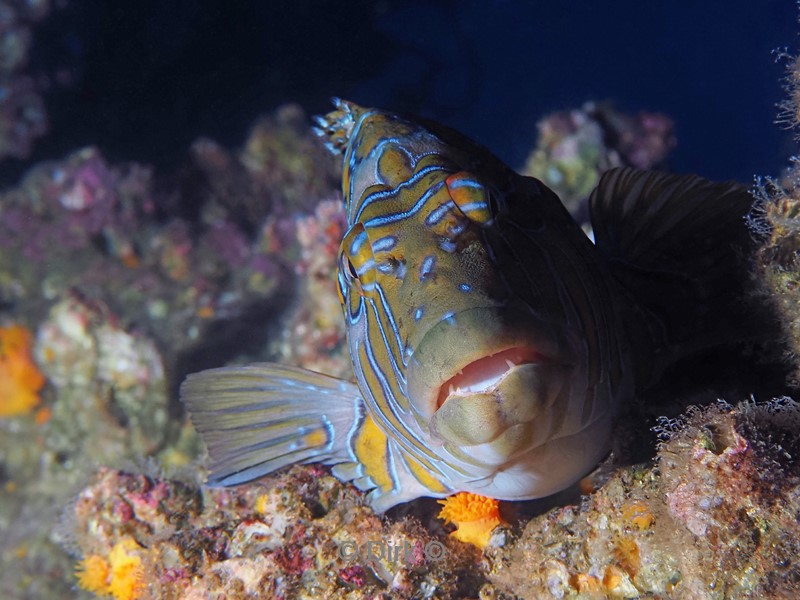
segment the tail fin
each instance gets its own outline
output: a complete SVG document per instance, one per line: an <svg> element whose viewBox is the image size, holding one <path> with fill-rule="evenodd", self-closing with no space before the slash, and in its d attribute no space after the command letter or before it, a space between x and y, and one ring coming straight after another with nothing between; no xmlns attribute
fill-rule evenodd
<svg viewBox="0 0 800 600"><path fill-rule="evenodd" d="M755 300L752 262L756 245L744 220L754 201L746 188L734 182L714 183L696 176L681 176L623 168L606 172L590 199L591 216L597 248L605 257L612 273L641 312L639 326L644 325L648 339L639 345L655 349L662 369L679 358L717 346L748 340L757 340L765 335L769 318Z"/></svg>
<svg viewBox="0 0 800 600"><path fill-rule="evenodd" d="M206 443L211 461L210 485L235 485L255 479L291 464L315 462L333 464L350 460L348 436L364 419L364 404L357 386L351 383L302 369L268 363L207 370L189 376L182 384L180 394L194 425Z"/></svg>

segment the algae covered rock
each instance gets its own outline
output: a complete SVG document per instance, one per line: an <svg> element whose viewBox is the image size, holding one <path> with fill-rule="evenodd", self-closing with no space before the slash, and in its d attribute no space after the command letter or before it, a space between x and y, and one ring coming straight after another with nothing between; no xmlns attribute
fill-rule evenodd
<svg viewBox="0 0 800 600"><path fill-rule="evenodd" d="M360 492L332 477L325 468L297 466L284 474L264 479L261 483L230 489L206 489L194 484L102 469L69 510L69 519L75 524L74 545L83 558L79 564L79 581L84 588L106 590L115 584L129 584L133 598L208 598L224 594L226 598L463 598L482 584L482 575L476 567L477 550L446 537L431 535L413 517L391 522L379 518L363 501ZM137 562L137 581L116 581L113 569L114 553L121 546Z"/></svg>
<svg viewBox="0 0 800 600"><path fill-rule="evenodd" d="M617 473L602 488L578 506L568 506L532 519L509 545L487 553L492 566L488 577L496 590L521 598L573 597L596 598L790 598L800 594L800 465L796 459L800 446L796 433L800 422L800 406L787 398L764 404L745 403L734 408L723 403L704 409L694 409L683 419L662 422L663 442L654 468L628 468Z"/></svg>

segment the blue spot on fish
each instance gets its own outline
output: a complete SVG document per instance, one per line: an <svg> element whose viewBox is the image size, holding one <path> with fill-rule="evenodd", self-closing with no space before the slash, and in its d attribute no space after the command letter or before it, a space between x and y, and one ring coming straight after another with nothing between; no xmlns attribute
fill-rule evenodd
<svg viewBox="0 0 800 600"><path fill-rule="evenodd" d="M466 283L462 283L458 285L459 289L464 292L470 292L471 290L471 286Z"/></svg>
<svg viewBox="0 0 800 600"><path fill-rule="evenodd" d="M415 321L419 321L422 317L424 313L424 308L422 307L418 307L420 308L417 308L414 314L414 319Z"/></svg>
<svg viewBox="0 0 800 600"><path fill-rule="evenodd" d="M435 209L431 211L425 220L425 224L429 227L434 225L441 221L441 220L449 211L454 204L451 200L442 204Z"/></svg>
<svg viewBox="0 0 800 600"><path fill-rule="evenodd" d="M394 236L384 236L375 241L375 242L372 246L373 252L387 251L392 249L396 246L397 242L397 238Z"/></svg>
<svg viewBox="0 0 800 600"><path fill-rule="evenodd" d="M430 278L434 275L434 270L436 262L436 257L429 255L424 258L420 267L419 276L420 281L424 281Z"/></svg>
<svg viewBox="0 0 800 600"><path fill-rule="evenodd" d="M447 253L451 253L455 252L456 248L457 247L455 243L445 238L440 239L438 244L441 249Z"/></svg>

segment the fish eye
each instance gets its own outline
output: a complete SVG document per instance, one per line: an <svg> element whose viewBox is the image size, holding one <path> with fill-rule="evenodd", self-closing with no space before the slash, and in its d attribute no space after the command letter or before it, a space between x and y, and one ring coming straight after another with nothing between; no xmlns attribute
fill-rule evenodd
<svg viewBox="0 0 800 600"><path fill-rule="evenodd" d="M341 277L348 286L353 287L361 296L368 296L374 293L376 274L375 276L376 263L372 249L372 245L363 224L357 222L345 235L341 243L338 266Z"/></svg>
<svg viewBox="0 0 800 600"><path fill-rule="evenodd" d="M347 260L347 264L346 266L351 278L356 279L358 279L358 274L354 267L352 263L349 259L345 259Z"/></svg>
<svg viewBox="0 0 800 600"><path fill-rule="evenodd" d="M351 284L359 279L359 276L357 271L351 260L343 253L341 253L339 259L340 266L340 270L344 275L349 284Z"/></svg>

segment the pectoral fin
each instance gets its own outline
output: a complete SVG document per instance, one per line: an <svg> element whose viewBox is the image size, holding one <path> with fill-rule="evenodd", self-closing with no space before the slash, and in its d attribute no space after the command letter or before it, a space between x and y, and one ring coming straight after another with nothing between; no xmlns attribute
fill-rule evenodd
<svg viewBox="0 0 800 600"><path fill-rule="evenodd" d="M364 404L357 386L351 383L302 369L269 363L207 370L190 375L181 386L181 398L186 406L194 425L206 443L211 461L209 483L213 485L235 485L255 479L291 464L315 462L330 464L351 460L348 439L364 417Z"/></svg>
<svg viewBox="0 0 800 600"><path fill-rule="evenodd" d="M333 474L343 481L352 481L360 490L369 491L370 504L378 511L423 495L445 495L451 491L428 474L380 429L366 412L365 404L356 384L303 369L268 363L244 366L214 369L192 374L182 384L180 394L195 427L208 447L211 473L207 482L211 485L231 486L248 482L293 464L316 462L335 465Z"/></svg>

